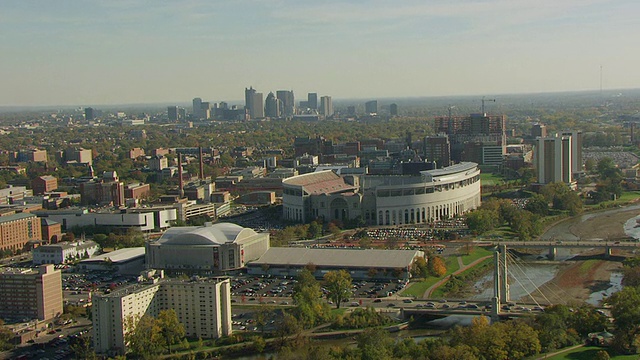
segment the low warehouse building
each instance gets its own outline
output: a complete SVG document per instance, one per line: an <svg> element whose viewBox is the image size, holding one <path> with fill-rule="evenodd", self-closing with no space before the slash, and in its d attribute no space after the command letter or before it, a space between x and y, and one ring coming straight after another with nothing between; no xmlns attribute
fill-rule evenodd
<svg viewBox="0 0 640 360"><path fill-rule="evenodd" d="M88 271L96 270L99 271L113 271L122 274L138 274L144 269L145 253L145 247L135 247L133 248L125 248L106 253L87 259L81 261L78 266L79 270Z"/></svg>
<svg viewBox="0 0 640 360"><path fill-rule="evenodd" d="M426 255L421 250L393 250L359 249L309 248L271 248L259 259L247 264L248 274L257 275L288 276L294 276L305 267L315 268L314 276L321 279L327 272L344 269L349 272L353 279L361 279L370 280L409 279L411 268L415 260Z"/></svg>

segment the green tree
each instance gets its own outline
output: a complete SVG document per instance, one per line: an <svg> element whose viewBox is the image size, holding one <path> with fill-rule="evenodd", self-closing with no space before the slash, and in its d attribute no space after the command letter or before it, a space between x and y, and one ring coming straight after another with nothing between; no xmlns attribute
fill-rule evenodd
<svg viewBox="0 0 640 360"><path fill-rule="evenodd" d="M541 216L546 216L549 211L549 202L542 195L538 194L534 194L528 201L525 206L525 210L529 211L534 214Z"/></svg>
<svg viewBox="0 0 640 360"><path fill-rule="evenodd" d="M350 298L352 294L352 276L345 270L342 269L337 271L329 271L324 276L325 287L328 291L327 298L334 301L336 305L336 308L340 308L340 304L345 300Z"/></svg>
<svg viewBox="0 0 640 360"><path fill-rule="evenodd" d="M596 353L594 360L609 360L610 358L610 356L606 350L601 350Z"/></svg>
<svg viewBox="0 0 640 360"><path fill-rule="evenodd" d="M179 322L177 315L174 309L167 310L161 310L158 315L157 320L157 325L160 327L162 336L169 352L171 352L171 346L177 343L184 338L185 334L185 330L184 325Z"/></svg>
<svg viewBox="0 0 640 360"><path fill-rule="evenodd" d="M152 359L162 352L165 345L160 326L158 326L156 319L147 315L145 315L140 318L130 316L125 319L125 342L128 343L128 349L134 356L145 359Z"/></svg>
<svg viewBox="0 0 640 360"><path fill-rule="evenodd" d="M429 274L429 270L428 266L427 261L426 259L422 257L418 257L414 262L412 265L412 274L417 277L421 277L426 278Z"/></svg>
<svg viewBox="0 0 640 360"><path fill-rule="evenodd" d="M393 341L388 335L385 330L377 328L370 329L367 329L362 333L356 337L357 347L361 354L360 359L365 360L386 360L392 358L391 349L391 345Z"/></svg>
<svg viewBox="0 0 640 360"><path fill-rule="evenodd" d="M479 209L470 212L466 214L466 223L470 231L474 232L476 234L482 234L489 231L493 229L500 224L498 218L499 220L499 215L497 211L491 210Z"/></svg>
<svg viewBox="0 0 640 360"><path fill-rule="evenodd" d="M317 222L318 221L314 221L309 224L307 237L311 239L314 239L319 237L322 236L322 225Z"/></svg>
<svg viewBox="0 0 640 360"><path fill-rule="evenodd" d="M79 359L94 360L98 358L93 348L90 337L85 334L78 337L75 342L73 342L70 348L74 353L76 358Z"/></svg>
<svg viewBox="0 0 640 360"><path fill-rule="evenodd" d="M296 305L295 314L301 326L308 327L315 325L319 321L325 320L329 315L328 305L322 299L322 293L320 285L308 269L305 268L298 273L296 285L294 285L292 297Z"/></svg>
<svg viewBox="0 0 640 360"><path fill-rule="evenodd" d="M615 335L615 339L614 343L618 350L628 353L636 353L640 344L640 289L636 287L630 287L626 286L620 291L615 293L609 297L605 302L611 306L611 314L614 319Z"/></svg>
<svg viewBox="0 0 640 360"><path fill-rule="evenodd" d="M4 326L4 322L1 318L0 321L0 351L11 349L13 347L12 342L14 336L13 332L6 327Z"/></svg>

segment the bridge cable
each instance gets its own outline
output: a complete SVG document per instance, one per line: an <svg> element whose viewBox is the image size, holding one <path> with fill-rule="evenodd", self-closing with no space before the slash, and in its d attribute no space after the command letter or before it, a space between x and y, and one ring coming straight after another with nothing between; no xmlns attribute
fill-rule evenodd
<svg viewBox="0 0 640 360"><path fill-rule="evenodd" d="M527 294L537 306L541 306L534 297L533 294L537 290L543 298L548 302L551 303L547 297L541 292L539 288L527 274L520 265L520 261L510 254L507 252L506 257L510 260L528 281L533 285L534 289L533 291L529 291L519 279L515 276L515 272L516 271L512 272L512 277L520 284Z"/></svg>
<svg viewBox="0 0 640 360"><path fill-rule="evenodd" d="M564 303L562 304L567 304L567 299L573 298L572 297L572 296L562 288L552 279L539 286L541 288L543 288L550 292L553 297L557 298L559 302ZM561 292L559 293L552 288L552 286L558 290ZM521 259L520 262L524 263ZM552 304L548 299L547 300L551 304Z"/></svg>

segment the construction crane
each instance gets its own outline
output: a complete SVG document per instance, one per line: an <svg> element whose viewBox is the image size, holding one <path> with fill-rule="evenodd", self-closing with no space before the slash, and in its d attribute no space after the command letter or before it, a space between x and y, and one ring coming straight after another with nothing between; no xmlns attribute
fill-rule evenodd
<svg viewBox="0 0 640 360"><path fill-rule="evenodd" d="M482 103L482 114L484 117L485 113L485 102L496 102L496 99L485 99L484 95L481 101Z"/></svg>

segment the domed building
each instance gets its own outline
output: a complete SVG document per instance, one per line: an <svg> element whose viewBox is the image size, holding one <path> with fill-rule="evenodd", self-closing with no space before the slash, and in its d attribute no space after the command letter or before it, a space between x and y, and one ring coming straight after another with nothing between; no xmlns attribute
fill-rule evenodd
<svg viewBox="0 0 640 360"><path fill-rule="evenodd" d="M148 268L159 269L184 273L207 273L216 274L243 268L247 262L260 258L269 248L269 233L258 233L251 229L230 223L222 223L214 224L208 223L203 226L187 227L173 227L168 229L159 239L146 243L146 263Z"/></svg>

